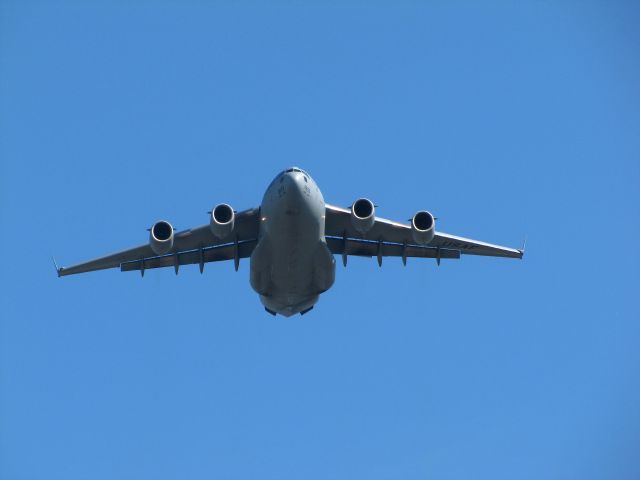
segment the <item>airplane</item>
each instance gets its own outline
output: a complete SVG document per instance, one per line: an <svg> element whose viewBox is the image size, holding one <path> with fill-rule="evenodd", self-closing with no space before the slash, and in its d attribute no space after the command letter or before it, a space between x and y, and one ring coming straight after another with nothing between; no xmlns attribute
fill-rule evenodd
<svg viewBox="0 0 640 480"><path fill-rule="evenodd" d="M523 259L524 249L514 249L452 235L434 230L436 219L429 211L418 211L407 224L377 217L374 203L366 198L358 198L348 209L326 204L318 186L308 173L298 167L290 167L278 174L268 186L259 207L237 212L228 204L220 203L210 211L208 224L178 232L165 219L154 223L149 230L148 243L69 267L55 267L59 277L86 272L119 267L121 271L139 271L143 277L146 270L172 266L177 274L181 265L198 264L201 274L207 262L233 260L236 272L241 258L250 258L250 285L258 294L266 313L288 317L298 313L303 315L310 311L319 300L319 296L333 285L335 278L335 255L341 256L343 265L347 266L348 256L375 257L381 267L383 257L400 257L405 266L408 258L434 258L439 266L442 259L459 259L461 254Z"/></svg>

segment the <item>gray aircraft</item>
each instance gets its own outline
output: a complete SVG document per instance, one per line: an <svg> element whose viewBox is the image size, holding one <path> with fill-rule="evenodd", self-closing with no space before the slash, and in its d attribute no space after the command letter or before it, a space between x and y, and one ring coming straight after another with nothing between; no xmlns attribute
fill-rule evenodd
<svg viewBox="0 0 640 480"><path fill-rule="evenodd" d="M516 258L523 258L524 249L513 249L435 231L435 217L428 211L418 211L407 224L376 217L374 204L367 198L358 198L349 209L326 204L319 188L310 176L302 170L293 166L278 174L266 190L260 207L237 212L228 204L219 204L211 210L209 224L178 232L165 220L158 221L150 229L149 243L69 267L56 268L59 277L91 271L118 267L123 271L139 271L143 276L146 270L161 267L174 267L176 275L181 265L198 264L202 274L205 263L233 259L236 272L241 258L250 258L250 282L268 313L289 316L297 313L304 314L311 310L321 294L331 288L335 278L335 255L340 255L346 267L348 255L375 257L381 266L383 257L400 257L405 265L408 257L433 258L440 264L440 259L459 259L461 254Z"/></svg>

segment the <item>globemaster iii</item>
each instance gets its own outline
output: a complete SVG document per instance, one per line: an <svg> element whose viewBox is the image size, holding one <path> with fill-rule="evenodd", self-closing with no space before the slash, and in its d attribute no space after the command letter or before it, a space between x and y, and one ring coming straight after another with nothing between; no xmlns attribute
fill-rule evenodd
<svg viewBox="0 0 640 480"><path fill-rule="evenodd" d="M358 198L348 209L326 204L319 188L309 174L294 166L279 173L267 188L259 207L237 212L229 204L220 203L211 210L208 224L178 232L164 219L151 225L148 243L69 267L55 267L59 276L119 267L121 271L139 271L143 276L146 270L172 266L177 274L181 265L197 264L202 274L206 263L232 259L237 272L240 259L250 258L250 282L268 313L288 316L307 313L315 306L320 295L333 285L335 277L335 255L339 256L346 267L348 256L376 257L380 266L384 257L400 257L405 265L409 257L434 258L439 265L442 259L459 259L462 254L515 258L522 258L525 250L504 247L435 231L436 218L428 211L418 211L407 224L376 217L374 203L366 198Z"/></svg>

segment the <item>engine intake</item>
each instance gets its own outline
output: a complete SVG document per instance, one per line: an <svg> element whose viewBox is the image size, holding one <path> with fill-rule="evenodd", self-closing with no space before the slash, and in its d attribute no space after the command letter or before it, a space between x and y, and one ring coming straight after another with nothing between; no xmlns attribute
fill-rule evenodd
<svg viewBox="0 0 640 480"><path fill-rule="evenodd" d="M370 230L374 224L375 220L375 205L368 199L364 198L360 198L353 203L351 209L351 220L354 227L357 231L363 234Z"/></svg>
<svg viewBox="0 0 640 480"><path fill-rule="evenodd" d="M433 239L435 235L435 218L429 211L418 211L413 217L411 221L412 234L414 241L418 244L424 245L430 243Z"/></svg>
<svg viewBox="0 0 640 480"><path fill-rule="evenodd" d="M151 248L156 255L162 255L168 253L173 248L174 238L174 230L171 224L166 221L162 220L155 223L150 230L150 244Z"/></svg>
<svg viewBox="0 0 640 480"><path fill-rule="evenodd" d="M234 229L235 217L235 213L230 205L222 203L215 206L211 213L210 224L210 228L214 236L220 239L227 237L231 234Z"/></svg>

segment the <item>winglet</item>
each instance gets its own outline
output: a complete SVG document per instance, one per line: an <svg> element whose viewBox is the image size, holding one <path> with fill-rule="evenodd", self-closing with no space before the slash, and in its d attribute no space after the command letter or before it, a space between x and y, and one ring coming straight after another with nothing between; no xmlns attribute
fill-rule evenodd
<svg viewBox="0 0 640 480"><path fill-rule="evenodd" d="M519 251L521 255L520 258L522 259L524 255L526 247L527 237L525 236L522 247Z"/></svg>
<svg viewBox="0 0 640 480"><path fill-rule="evenodd" d="M55 260L55 259L52 255L52 260L55 268L56 270L57 276L60 277L62 272L63 268L58 266L56 261Z"/></svg>

